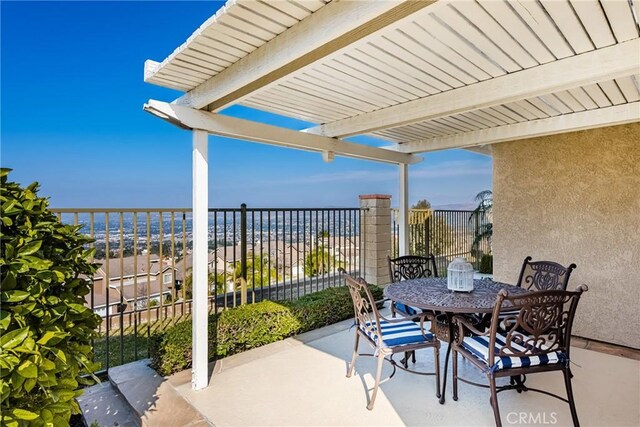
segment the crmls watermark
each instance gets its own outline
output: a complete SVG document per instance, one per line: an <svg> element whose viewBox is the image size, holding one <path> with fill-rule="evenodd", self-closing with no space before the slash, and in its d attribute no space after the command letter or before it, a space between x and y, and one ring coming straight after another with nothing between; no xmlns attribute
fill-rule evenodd
<svg viewBox="0 0 640 427"><path fill-rule="evenodd" d="M510 424L521 425L553 425L557 424L557 418L555 412L546 413L548 412L509 412L507 415L507 420Z"/></svg>

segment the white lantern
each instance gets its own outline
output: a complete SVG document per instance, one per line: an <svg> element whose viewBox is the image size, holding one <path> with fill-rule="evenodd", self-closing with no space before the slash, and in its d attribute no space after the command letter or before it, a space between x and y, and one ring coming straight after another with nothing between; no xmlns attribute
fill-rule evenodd
<svg viewBox="0 0 640 427"><path fill-rule="evenodd" d="M464 292L470 292L474 290L473 281L474 272L472 265L465 260L467 259L460 257L456 257L449 265L447 271L447 284L449 290Z"/></svg>

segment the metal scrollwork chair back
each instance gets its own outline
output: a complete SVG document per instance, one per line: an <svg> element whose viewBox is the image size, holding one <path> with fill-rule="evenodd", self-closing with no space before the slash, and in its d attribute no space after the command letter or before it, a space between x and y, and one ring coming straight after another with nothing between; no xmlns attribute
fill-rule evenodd
<svg viewBox="0 0 640 427"><path fill-rule="evenodd" d="M425 257L413 255L401 256L393 259L388 256L388 262L390 277L392 282L399 282L403 280L407 280L432 277L438 277L435 255L431 254ZM413 307L397 303L392 301L391 306L392 317L395 317L398 312L404 315L415 315L422 311ZM413 363L416 362L415 352L411 352L405 355L403 362L406 368L410 356Z"/></svg>
<svg viewBox="0 0 640 427"><path fill-rule="evenodd" d="M417 316L420 323L415 323L412 319L406 318L388 319L381 315L376 306L376 302L365 280L347 275L343 268L339 270L345 278L353 303L355 319L355 343L352 358L348 368L347 377L351 377L354 371L356 359L360 355L377 357L378 361L374 387L367 408L373 409L380 382L383 361L385 360L391 363L393 367L392 377L397 367L413 373L436 376L436 394L439 398L439 352L440 344L436 337L426 331L423 321L430 315L426 313ZM393 359L394 354L402 352L418 350L425 348L434 348L435 372L421 372L410 370L397 364ZM374 354L358 354L358 348L360 337L369 343L375 350Z"/></svg>
<svg viewBox="0 0 640 427"><path fill-rule="evenodd" d="M453 316L458 326L458 338L453 347L453 400L457 400L458 380L474 385L481 385L458 377L457 366L458 353L478 367L487 375L496 425L501 426L497 395L500 391L514 389L518 391L536 391L555 397L569 404L574 425L579 425L571 384L570 357L570 344L572 327L578 303L583 292L587 290L586 285L580 285L576 291L552 290L542 291L519 295L509 295L505 289L499 293L494 307L489 330L479 331L462 316ZM494 379L500 377L529 374L550 371L562 371L564 375L567 399L545 391L527 387L524 382L498 387ZM509 314L504 317L505 309Z"/></svg>
<svg viewBox="0 0 640 427"><path fill-rule="evenodd" d="M547 261L531 261L533 257L527 256L524 261L522 266L517 285L527 289L540 291L549 290L566 290L571 273L576 268L576 264L570 264L567 268L555 262Z"/></svg>
<svg viewBox="0 0 640 427"><path fill-rule="evenodd" d="M401 256L393 259L388 256L389 270L392 282L397 282L404 280L432 277L438 277L436 262L434 254L431 254L426 257L413 255Z"/></svg>
<svg viewBox="0 0 640 427"><path fill-rule="evenodd" d="M380 322L380 315L376 306L376 303L366 281L361 278L356 278L346 275L346 283L348 288L353 302L355 318L355 327L364 330L378 342L382 341L381 329L377 326Z"/></svg>

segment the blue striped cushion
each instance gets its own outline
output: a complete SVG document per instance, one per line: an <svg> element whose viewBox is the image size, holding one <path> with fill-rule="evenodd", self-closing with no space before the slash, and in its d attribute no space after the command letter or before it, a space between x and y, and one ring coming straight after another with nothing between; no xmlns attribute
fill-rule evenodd
<svg viewBox="0 0 640 427"><path fill-rule="evenodd" d="M396 311L398 311L407 315L417 315L422 310L419 310L410 306L400 303L395 303L394 302Z"/></svg>
<svg viewBox="0 0 640 427"><path fill-rule="evenodd" d="M537 355L534 355L530 348L528 349L520 345L511 342L511 345L514 349L531 353L529 356L515 357L501 356L494 356L493 364L488 361L489 353L489 337L485 336L474 336L470 337L465 337L462 346L475 356L488 364L490 369L496 370L523 367L561 363L566 360L565 355L559 351ZM496 334L496 342L495 353L499 352L500 347L506 343L506 337L500 334Z"/></svg>
<svg viewBox="0 0 640 427"><path fill-rule="evenodd" d="M393 347L417 344L432 341L434 338L430 332L423 335L423 331L419 324L411 321L389 322L381 320L380 324L382 332L383 347ZM377 334L361 326L362 330L377 344ZM375 324L373 329L375 332ZM369 326L371 322L366 325Z"/></svg>

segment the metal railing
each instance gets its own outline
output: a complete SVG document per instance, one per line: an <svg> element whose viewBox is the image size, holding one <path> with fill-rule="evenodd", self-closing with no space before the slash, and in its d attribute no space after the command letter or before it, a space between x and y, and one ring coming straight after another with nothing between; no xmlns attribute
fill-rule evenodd
<svg viewBox="0 0 640 427"><path fill-rule="evenodd" d="M95 262L101 266L92 279L94 284L92 292L85 297L87 306L102 316L101 337L93 343L96 357L104 369L149 356L149 340L154 331L188 317L192 310L191 289L191 252L193 239L190 209L173 208L145 209L72 209L51 209L63 222L82 226L81 231L94 239ZM209 208L209 308L211 312L261 300L293 300L310 293L341 284L338 268L343 267L353 275L364 270L364 258L360 254L365 220L360 208L247 208L244 204L239 208Z"/></svg>
<svg viewBox="0 0 640 427"><path fill-rule="evenodd" d="M189 317L192 311L191 288L191 255L193 235L190 209L161 208L155 209L51 209L63 222L81 225L81 231L94 239L95 261L101 267L92 279L94 284L92 292L85 297L87 306L102 316L103 320L99 330L101 337L94 342L95 356L104 369L149 356L149 341L154 331ZM366 216L361 208L248 208L244 205L238 208L209 208L209 311L214 312L242 304L265 300L293 300L310 293L342 284L338 271L341 266L355 276L365 269L363 251ZM464 256L476 264L488 247L484 241L476 252L470 250L476 232L486 218L471 219L471 211L426 211L412 210L409 214L410 253L420 254L435 253L439 270L445 275L448 262L455 256ZM397 255L399 229L394 211L392 222L392 254Z"/></svg>
<svg viewBox="0 0 640 427"><path fill-rule="evenodd" d="M411 209L409 213L408 223L409 229L409 250L412 255L427 255L433 253L435 256L439 275L445 276L447 272L447 267L454 257L463 257L473 264L475 269L479 268L482 255L489 252L489 243L486 239L479 242L477 249L472 248L475 237L489 220L488 216L481 213L477 215L471 210L417 210ZM392 256L398 256L399 238L398 210L394 209L392 213Z"/></svg>

